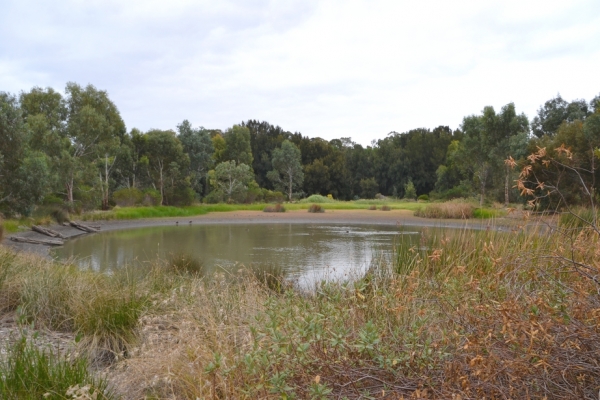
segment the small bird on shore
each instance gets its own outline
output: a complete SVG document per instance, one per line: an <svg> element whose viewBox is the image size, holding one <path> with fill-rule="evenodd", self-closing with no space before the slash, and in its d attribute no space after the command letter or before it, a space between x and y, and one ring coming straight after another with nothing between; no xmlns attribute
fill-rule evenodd
<svg viewBox="0 0 600 400"><path fill-rule="evenodd" d="M180 223L177 221L174 223L177 225Z"/></svg>

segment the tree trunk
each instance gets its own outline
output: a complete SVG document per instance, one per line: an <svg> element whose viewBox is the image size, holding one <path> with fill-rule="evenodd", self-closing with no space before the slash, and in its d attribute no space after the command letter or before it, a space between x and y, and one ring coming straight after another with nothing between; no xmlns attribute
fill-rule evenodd
<svg viewBox="0 0 600 400"><path fill-rule="evenodd" d="M73 177L71 176L67 181L65 184L66 191L67 195L67 202L71 204L74 202L73 195Z"/></svg>

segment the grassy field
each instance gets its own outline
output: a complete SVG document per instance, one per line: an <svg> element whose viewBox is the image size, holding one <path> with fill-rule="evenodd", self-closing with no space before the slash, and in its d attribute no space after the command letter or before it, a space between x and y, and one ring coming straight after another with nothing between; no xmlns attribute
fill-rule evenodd
<svg viewBox="0 0 600 400"><path fill-rule="evenodd" d="M233 275L223 273L204 277L201 264L183 255L142 268L123 268L119 273L103 275L0 248L0 316L14 314L25 329L64 331L76 336L77 359L87 362L96 374L71 380L58 387L99 388L107 398L308 399L345 398L430 398L447 399L488 398L596 398L600 385L600 308L599 283L593 279L599 272L600 246L598 233L590 228L541 233L533 231L425 231L418 247L399 241L392 263L374 263L367 274L351 282L321 282L310 292L298 290L285 281L276 265L265 274L249 270ZM0 360L0 390L9 386L8 380L45 381L30 371ZM61 363L58 355L48 354L49 362ZM18 339L7 353L17 351ZM64 393L55 398L71 398Z"/></svg>

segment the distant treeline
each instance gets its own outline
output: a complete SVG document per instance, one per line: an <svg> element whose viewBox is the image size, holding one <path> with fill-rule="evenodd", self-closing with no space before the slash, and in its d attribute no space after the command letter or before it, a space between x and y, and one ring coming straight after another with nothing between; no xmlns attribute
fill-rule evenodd
<svg viewBox="0 0 600 400"><path fill-rule="evenodd" d="M0 91L0 212L6 215L30 215L38 205L68 207L75 211L138 204L186 205L199 200L207 202L233 201L237 202L280 201L314 194L331 195L337 199L373 198L378 194L400 198L426 194L433 198L478 197L481 201L524 202L514 187L515 173L504 162L510 156L520 162L539 147L556 148L563 144L571 148L574 160L585 171L581 177L565 175L561 183L572 204L580 201L578 179L585 179L587 187L595 187L594 177L599 167L593 151L600 146L600 95L588 102L584 100L566 101L559 95L543 104L531 122L510 103L497 111L491 106L484 107L481 114L466 116L457 130L442 125L433 129L420 128L401 133L394 132L366 147L355 143L349 138L328 140L307 137L264 122L249 119L224 131L193 126L186 119L173 130L152 129L144 133L134 128L128 132L117 108L105 92L92 86L82 87L75 83L67 83L64 96L51 88L34 88L17 96Z"/></svg>

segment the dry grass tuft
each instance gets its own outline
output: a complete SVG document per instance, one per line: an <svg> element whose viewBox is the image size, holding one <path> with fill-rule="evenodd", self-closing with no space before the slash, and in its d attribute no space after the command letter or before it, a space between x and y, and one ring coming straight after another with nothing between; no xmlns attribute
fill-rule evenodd
<svg viewBox="0 0 600 400"><path fill-rule="evenodd" d="M263 212L285 212L286 210L284 206L282 204L278 203L278 204L266 206L263 210Z"/></svg>
<svg viewBox="0 0 600 400"><path fill-rule="evenodd" d="M311 213L321 213L325 211L323 207L321 205L317 204L313 204L308 208L308 212Z"/></svg>
<svg viewBox="0 0 600 400"><path fill-rule="evenodd" d="M430 204L422 208L415 211L414 215L420 217L426 218L447 219L468 219L473 218L475 208L472 204L465 202L447 202L443 203L438 203Z"/></svg>

